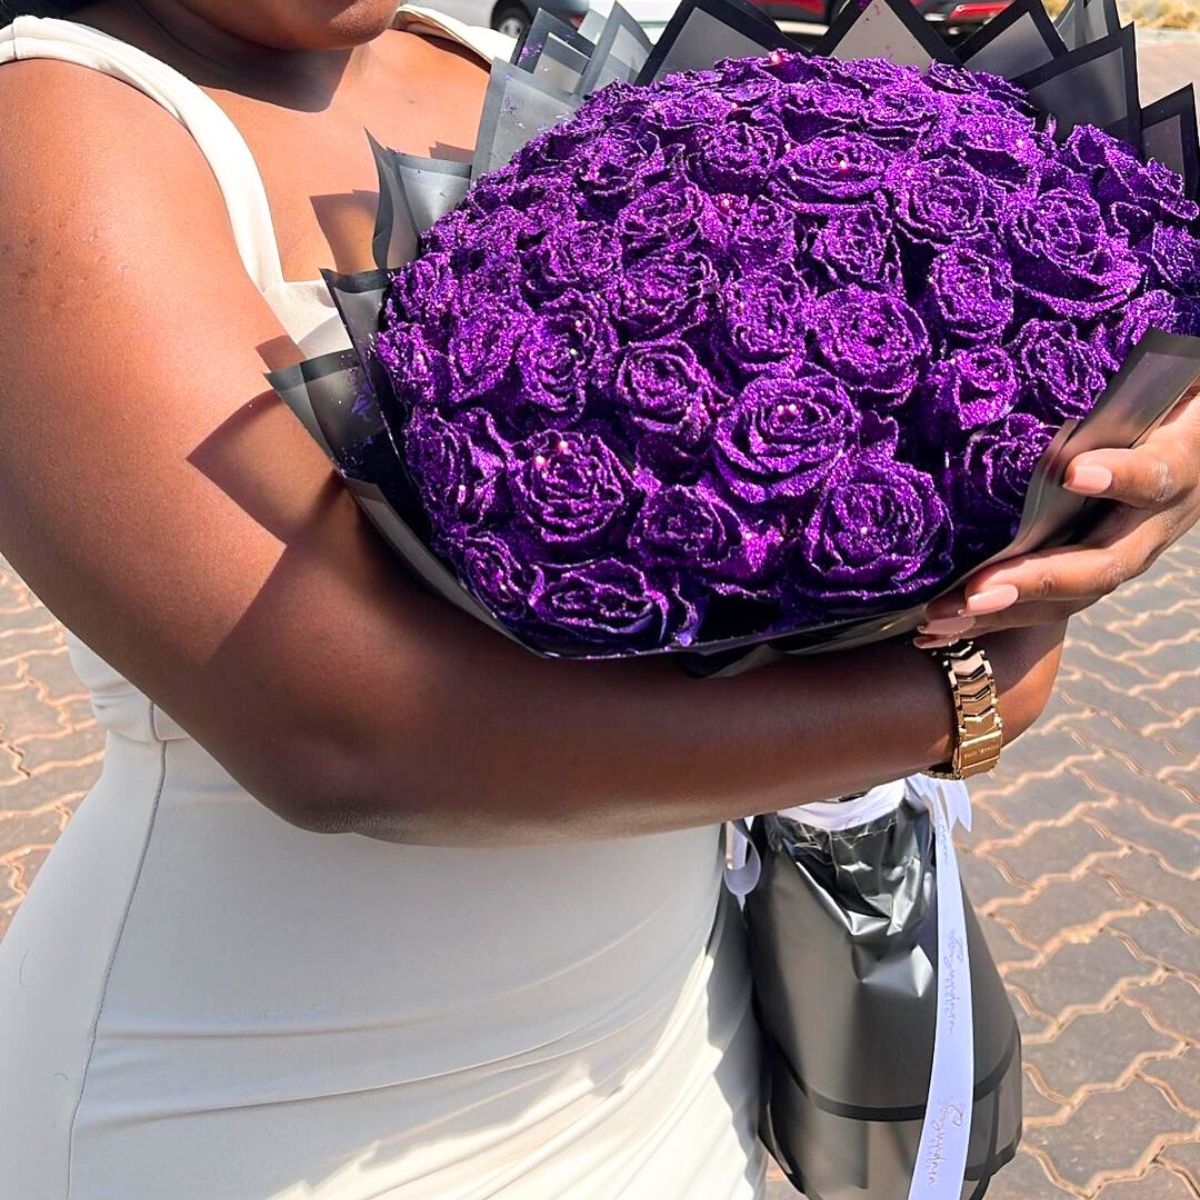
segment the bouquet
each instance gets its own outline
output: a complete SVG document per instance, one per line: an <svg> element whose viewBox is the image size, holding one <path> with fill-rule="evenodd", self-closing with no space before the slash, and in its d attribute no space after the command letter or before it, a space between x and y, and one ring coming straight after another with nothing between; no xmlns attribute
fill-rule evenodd
<svg viewBox="0 0 1200 1200"><path fill-rule="evenodd" d="M325 439L344 473L372 489L370 510L407 560L441 592L539 654L586 657L685 652L702 674L754 663L753 646L802 652L858 643L914 628L928 602L985 562L1065 536L1078 509L1056 485L1074 452L1140 437L1200 373L1200 213L1194 111L1177 102L1144 115L1128 91L1091 96L1111 131L1077 121L1080 96L1109 58L1134 64L1132 39L1119 31L1071 52L1034 3L1018 3L965 50L966 69L900 4L851 5L816 56L791 48L771 24L719 0L685 4L653 52L618 8L595 44L542 13L516 63L496 67L472 170L376 151L384 183L376 250L385 271L329 279L360 355L334 364L333 400L353 396L357 425ZM281 393L316 414L330 405L325 363L276 375ZM1031 33L1051 60L1012 81L995 72L1032 62ZM1095 0L1065 14L1083 28L1104 6Z"/></svg>
<svg viewBox="0 0 1200 1200"><path fill-rule="evenodd" d="M928 602L985 562L1081 536L1090 513L1060 482L1075 453L1135 444L1200 377L1200 153L1192 89L1140 108L1133 29L1119 29L1113 0L1072 0L1055 26L1037 0L1018 0L954 55L903 0L852 0L811 57L742 0L685 0L654 47L621 8L574 29L541 12L511 63L495 63L472 164L417 159L374 146L381 182L374 271L325 277L354 346L270 376L399 557L444 599L537 654L589 658L669 653L700 676L746 669L779 654L836 650L907 633L921 623ZM813 805L765 818L730 842L753 952L756 1005L768 1056L761 1135L798 1188L834 1200L960 1200L979 1197L1020 1140L1020 1042L1011 1008L959 884L950 830L970 815L965 789L913 778L841 804Z"/></svg>

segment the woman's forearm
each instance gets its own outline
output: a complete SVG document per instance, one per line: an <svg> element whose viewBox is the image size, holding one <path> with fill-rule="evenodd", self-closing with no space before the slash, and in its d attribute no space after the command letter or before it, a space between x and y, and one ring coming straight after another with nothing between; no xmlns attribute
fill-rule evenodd
<svg viewBox="0 0 1200 1200"><path fill-rule="evenodd" d="M949 693L942 671L929 657L909 646L890 644L847 653L794 660L724 680L692 681L667 662L571 663L538 660L437 602L422 605L424 632L406 646L406 694L390 722L363 721L361 712L330 741L315 742L291 818L312 829L356 831L391 840L445 844L479 844L622 836L699 825L859 790L948 760L953 720ZM1013 738L1038 717L1053 681L1063 628L999 635L988 647L996 671L1007 734Z"/></svg>

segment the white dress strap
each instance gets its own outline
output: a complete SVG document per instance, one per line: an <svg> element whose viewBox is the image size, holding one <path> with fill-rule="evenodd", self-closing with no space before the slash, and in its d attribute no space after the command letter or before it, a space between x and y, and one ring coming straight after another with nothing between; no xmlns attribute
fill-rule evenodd
<svg viewBox="0 0 1200 1200"><path fill-rule="evenodd" d="M215 101L184 75L148 54L112 36L80 23L50 18L19 17L0 32L0 63L41 58L65 61L102 72L134 86L171 113L191 133L211 167L224 196L239 253L249 275L263 292L282 281L282 269L266 192L253 155L236 126Z"/></svg>
<svg viewBox="0 0 1200 1200"><path fill-rule="evenodd" d="M487 62L509 60L515 44L514 39L493 29L469 25L429 8L409 4L399 8L393 25L395 29L456 43L465 47Z"/></svg>

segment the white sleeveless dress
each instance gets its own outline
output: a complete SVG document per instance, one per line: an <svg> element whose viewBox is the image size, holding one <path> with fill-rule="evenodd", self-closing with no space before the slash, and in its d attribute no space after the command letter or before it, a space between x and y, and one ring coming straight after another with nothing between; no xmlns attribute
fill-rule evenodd
<svg viewBox="0 0 1200 1200"><path fill-rule="evenodd" d="M740 925L721 897L718 830L709 827L661 836L551 848L453 849L395 846L356 836L320 836L291 827L255 801L171 718L74 638L70 654L108 736L104 771L40 873L0 948L0 1195L15 1200L751 1200L762 1193L765 1158L756 1137L757 1047ZM73 22L20 18L0 33L0 60L58 58L122 78L171 111L193 134L222 186L245 267L294 339L311 355L346 344L322 284L284 282L263 184L245 142L215 102L174 70L122 42ZM412 11L401 16L417 32L458 39L485 57L503 48L497 35Z"/></svg>

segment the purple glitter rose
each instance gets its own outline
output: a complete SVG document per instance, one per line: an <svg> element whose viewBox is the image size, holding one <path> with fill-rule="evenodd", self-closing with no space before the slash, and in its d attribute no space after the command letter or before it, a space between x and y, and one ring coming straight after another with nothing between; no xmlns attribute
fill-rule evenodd
<svg viewBox="0 0 1200 1200"><path fill-rule="evenodd" d="M1185 229L1159 226L1155 228L1149 250L1149 257L1162 284L1174 290L1200 297L1200 238Z"/></svg>
<svg viewBox="0 0 1200 1200"><path fill-rule="evenodd" d="M928 153L940 142L944 108L939 99L920 83L906 80L902 83L871 93L863 118L863 133L893 151L905 151L921 144L923 152Z"/></svg>
<svg viewBox="0 0 1200 1200"><path fill-rule="evenodd" d="M810 297L809 289L789 268L778 266L773 268L749 273L729 281L719 297L719 306L724 319L721 331L728 354L735 363L742 366L775 361L792 356L804 340L805 316Z"/></svg>
<svg viewBox="0 0 1200 1200"><path fill-rule="evenodd" d="M1013 413L1001 424L976 431L967 442L964 469L953 476L956 512L964 523L973 529L975 538L983 537L982 553L986 554L1008 542L1016 531L1035 468L1053 437L1053 429L1033 416L1023 413Z"/></svg>
<svg viewBox="0 0 1200 1200"><path fill-rule="evenodd" d="M990 181L1015 188L1027 182L1043 160L1044 148L1030 120L1005 112L985 111L965 114L955 126L951 135L951 144L958 149L966 163Z"/></svg>
<svg viewBox="0 0 1200 1200"><path fill-rule="evenodd" d="M820 225L812 239L810 253L823 272L835 283L887 288L894 287L900 276L900 254L894 235L893 222L881 202L868 202L854 207L844 206L828 215Z"/></svg>
<svg viewBox="0 0 1200 1200"><path fill-rule="evenodd" d="M558 221L551 227L528 255L524 287L531 300L551 298L563 291L595 287L615 274L621 267L621 243L613 227L598 222Z"/></svg>
<svg viewBox="0 0 1200 1200"><path fill-rule="evenodd" d="M462 402L482 397L501 388L512 372L516 347L522 331L522 322L515 313L501 305L480 300L466 308L457 315L447 342L446 355L451 365L453 400Z"/></svg>
<svg viewBox="0 0 1200 1200"><path fill-rule="evenodd" d="M711 259L700 253L689 250L642 257L631 264L617 283L612 302L614 316L618 325L629 337L637 339L659 339L668 334L677 334L700 325L707 320L717 285L716 271Z"/></svg>
<svg viewBox="0 0 1200 1200"><path fill-rule="evenodd" d="M719 418L714 438L717 477L732 498L747 505L790 504L808 498L839 460L857 446L862 417L837 378L809 366L790 371L784 366L757 377Z"/></svg>
<svg viewBox="0 0 1200 1200"><path fill-rule="evenodd" d="M777 200L791 197L792 201L825 202L861 201L876 192L882 183L889 159L887 151L863 135L846 134L820 138L796 148L782 158L777 166L774 187Z"/></svg>
<svg viewBox="0 0 1200 1200"><path fill-rule="evenodd" d="M463 579L471 592L491 614L504 621L519 624L526 622L531 617L531 605L537 601L543 586L542 570L518 555L506 541L493 534L484 532L467 534L457 554Z"/></svg>
<svg viewBox="0 0 1200 1200"><path fill-rule="evenodd" d="M605 389L611 381L616 353L616 336L605 310L597 301L580 293L566 293L536 317L521 340L516 356L525 401L532 404L548 425L573 425L581 419L590 389Z"/></svg>
<svg viewBox="0 0 1200 1200"><path fill-rule="evenodd" d="M647 181L657 182L666 175L666 160L657 136L648 131L630 132L613 131L600 134L577 163L577 185L583 196L602 213L616 212L634 197L641 193Z"/></svg>
<svg viewBox="0 0 1200 1200"><path fill-rule="evenodd" d="M963 433L1001 420L1014 408L1018 398L1019 386L1013 361L1002 348L988 347L980 349L961 350L933 366L927 380L929 396L928 416L949 439Z"/></svg>
<svg viewBox="0 0 1200 1200"><path fill-rule="evenodd" d="M796 252L795 217L791 209L775 202L768 197L762 196L754 200L739 216L730 239L730 253L736 260L749 265L765 265L781 261L791 262Z"/></svg>
<svg viewBox="0 0 1200 1200"><path fill-rule="evenodd" d="M800 596L819 601L831 615L852 615L878 604L884 594L892 601L928 592L945 578L951 566L952 521L933 479L910 465L881 456L863 455L846 460L827 479L799 544L796 590Z"/></svg>
<svg viewBox="0 0 1200 1200"><path fill-rule="evenodd" d="M1099 353L1093 344L1083 341L1070 323L1038 320L1026 323L1013 344L1012 351L1022 382L1024 399L1031 409L1048 420L1059 423L1067 419L1082 417L1090 411L1106 384Z"/></svg>
<svg viewBox="0 0 1200 1200"><path fill-rule="evenodd" d="M637 445L637 458L659 466L664 458L678 465L693 461L705 450L712 419L710 413L713 390L712 380L691 347L682 342L634 344L624 353L617 374L614 392L617 408L617 419L626 437Z"/></svg>
<svg viewBox="0 0 1200 1200"><path fill-rule="evenodd" d="M1073 130L1064 147L1064 156L1081 170L1092 176L1095 196L1100 203L1129 205L1141 211L1152 222L1162 219L1183 222L1193 222L1200 214L1200 206L1185 196L1183 180L1179 175L1153 159L1143 164L1128 145L1092 126L1082 125Z"/></svg>
<svg viewBox="0 0 1200 1200"><path fill-rule="evenodd" d="M674 249L690 247L702 248L720 241L722 225L713 208L712 203L699 188L676 176L669 181L656 185L628 204L618 218L616 229L623 245L630 254L665 248Z"/></svg>
<svg viewBox="0 0 1200 1200"><path fill-rule="evenodd" d="M1014 290L1011 269L998 245L986 239L964 240L950 246L935 257L930 267L928 288L923 306L931 327L941 332L947 341L961 344L996 343L1002 340L1006 329L1014 318Z"/></svg>
<svg viewBox="0 0 1200 1200"><path fill-rule="evenodd" d="M786 136L781 124L776 121L733 119L712 130L692 157L690 171L693 178L708 191L714 193L756 193L767 179L781 151Z"/></svg>
<svg viewBox="0 0 1200 1200"><path fill-rule="evenodd" d="M545 545L577 551L605 543L631 512L634 495L633 483L628 471L600 436L564 430L545 430L516 445L507 466L507 482L517 516Z"/></svg>
<svg viewBox="0 0 1200 1200"><path fill-rule="evenodd" d="M495 510L498 504L498 485L505 466L500 451L487 440L492 431L490 419L485 413L475 410L462 421L452 423L428 408L417 408L403 431L403 447L407 462L421 484L422 497L430 514L451 526L476 524Z"/></svg>
<svg viewBox="0 0 1200 1200"><path fill-rule="evenodd" d="M1107 234L1098 202L1081 192L1058 188L1029 197L1008 216L1006 231L1017 288L1053 315L1084 319L1093 319L1127 301L1142 280L1143 270L1124 242Z"/></svg>
<svg viewBox="0 0 1200 1200"><path fill-rule="evenodd" d="M441 325L456 302L457 285L451 266L451 256L444 252L432 252L424 255L412 263L406 271L398 275L389 295L385 310L385 324L389 326L399 322L414 322Z"/></svg>
<svg viewBox="0 0 1200 1200"><path fill-rule="evenodd" d="M861 90L820 79L808 83L790 87L779 95L778 112L788 133L795 141L806 143L818 137L854 126L860 121L867 107L865 98Z"/></svg>
<svg viewBox="0 0 1200 1200"><path fill-rule="evenodd" d="M420 325L397 322L388 325L377 339L376 351L388 374L397 397L402 405L436 407L450 400L450 367L445 355L433 344Z"/></svg>
<svg viewBox="0 0 1200 1200"><path fill-rule="evenodd" d="M652 648L675 642L685 646L693 640L699 617L695 608L682 602L672 582L670 590L655 585L649 576L632 565L615 558L605 558L545 569L545 585L531 604L536 618L552 632L569 635L570 639L605 647Z"/></svg>
<svg viewBox="0 0 1200 1200"><path fill-rule="evenodd" d="M982 176L955 158L938 157L921 161L899 160L888 172L886 182L895 202L897 225L913 242L942 246L961 236L971 236L984 231L991 208L988 186Z"/></svg>
<svg viewBox="0 0 1200 1200"><path fill-rule="evenodd" d="M718 593L745 595L756 585L765 586L778 567L783 540L778 527L760 522L749 523L706 485L676 485L658 488L650 493L630 534L629 545L645 569L673 569L704 580Z"/></svg>
<svg viewBox="0 0 1200 1200"><path fill-rule="evenodd" d="M1200 336L1200 301L1191 301L1160 289L1144 292L1101 326L1097 345L1102 348L1107 360L1106 365L1111 371L1117 371L1131 351L1151 329L1187 336Z"/></svg>
<svg viewBox="0 0 1200 1200"><path fill-rule="evenodd" d="M903 401L916 382L929 350L928 336L919 315L896 294L875 292L852 286L825 294L811 306L810 319L816 355L833 374L877 402L892 406Z"/></svg>

